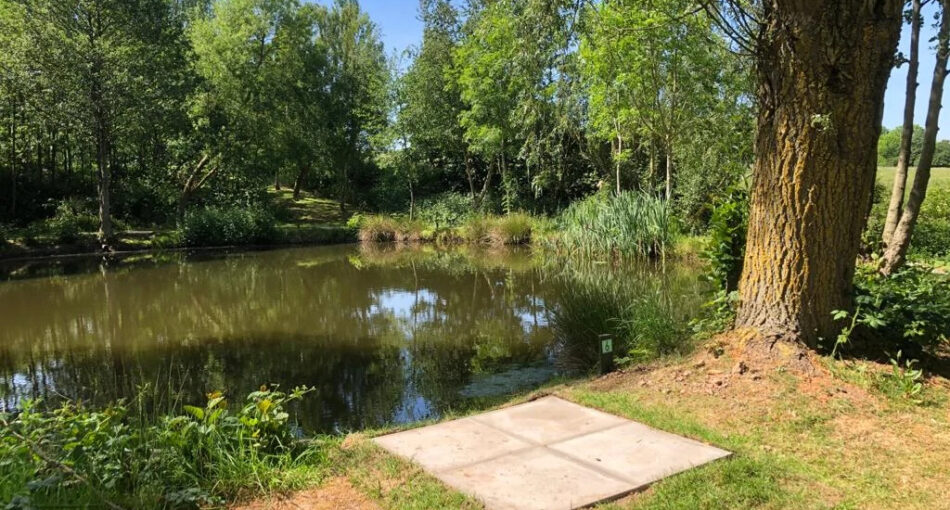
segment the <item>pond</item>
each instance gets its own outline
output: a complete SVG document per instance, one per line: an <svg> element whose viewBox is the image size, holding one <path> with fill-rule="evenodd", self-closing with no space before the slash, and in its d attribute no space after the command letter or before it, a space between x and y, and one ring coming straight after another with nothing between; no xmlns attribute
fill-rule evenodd
<svg viewBox="0 0 950 510"><path fill-rule="evenodd" d="M580 287L599 288L598 278L632 280L670 306L662 320L683 323L702 301L704 289L692 268L655 264L565 272L563 262L530 250L436 249L345 245L234 253L219 252L177 253L105 261L89 257L50 262L0 264L0 363L0 407L13 410L26 398L52 403L65 398L98 404L141 396L149 407L203 403L206 393L221 389L234 400L264 384L278 384L285 389L301 384L316 388L295 409L300 425L309 432L338 432L436 418L453 409L465 408L538 386L565 371L573 341L591 345L603 326L588 318L581 325L559 326L559 309L578 296ZM575 308L586 309L586 302L574 302Z"/></svg>

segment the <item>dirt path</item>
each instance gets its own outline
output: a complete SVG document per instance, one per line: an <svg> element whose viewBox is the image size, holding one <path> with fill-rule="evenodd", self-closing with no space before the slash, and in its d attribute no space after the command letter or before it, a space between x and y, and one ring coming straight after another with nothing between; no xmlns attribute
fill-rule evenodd
<svg viewBox="0 0 950 510"><path fill-rule="evenodd" d="M275 496L232 507L231 510L378 510L380 507L366 496L354 488L345 477L337 477L327 481L321 487L298 492L287 495Z"/></svg>

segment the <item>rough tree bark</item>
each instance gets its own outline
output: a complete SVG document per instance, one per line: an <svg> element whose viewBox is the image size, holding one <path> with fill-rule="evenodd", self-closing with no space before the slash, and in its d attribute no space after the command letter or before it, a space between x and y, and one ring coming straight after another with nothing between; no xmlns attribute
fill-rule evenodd
<svg viewBox="0 0 950 510"><path fill-rule="evenodd" d="M740 300L736 327L775 341L816 346L820 338L833 338L840 328L833 322L832 310L851 308L852 279L867 207L876 172L876 146L880 132L884 92L901 28L902 0L764 0L761 13L762 25L756 45L759 110L757 126L756 155L744 268L739 284Z"/></svg>
<svg viewBox="0 0 950 510"><path fill-rule="evenodd" d="M940 29L938 35L937 53L929 100L927 117L925 122L924 137L914 181L908 199L883 258L882 272L887 275L904 265L905 258L928 186L935 149L945 79L947 74L948 53L950 53L950 0L942 0L940 4L942 9Z"/></svg>
<svg viewBox="0 0 950 510"><path fill-rule="evenodd" d="M911 148L913 135L914 113L916 98L917 82L919 63L919 41L921 22L921 0L912 0L910 52L908 63L908 72L906 83L905 101L902 132L897 165L886 219L882 237L885 246L889 245L901 215L906 185L908 169L911 162Z"/></svg>

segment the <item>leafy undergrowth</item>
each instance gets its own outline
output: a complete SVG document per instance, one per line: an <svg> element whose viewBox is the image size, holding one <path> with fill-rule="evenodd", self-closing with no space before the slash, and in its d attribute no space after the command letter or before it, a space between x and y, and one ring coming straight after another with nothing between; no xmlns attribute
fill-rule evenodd
<svg viewBox="0 0 950 510"><path fill-rule="evenodd" d="M930 373L920 399L911 400L885 388L892 366L862 361L842 362L823 357L815 373L808 377L779 370L764 372L748 366L727 352L718 357L704 351L688 358L612 374L595 380L554 386L544 390L574 401L730 450L734 456L670 477L637 494L601 506L608 509L781 508L837 508L841 509L946 508L945 491L950 479L945 460L950 456L950 417L946 409L950 396L950 380ZM448 488L417 467L383 452L362 435L351 435L330 456L335 475L347 478L354 495L368 497L381 508L481 508L480 504Z"/></svg>
<svg viewBox="0 0 950 510"><path fill-rule="evenodd" d="M27 401L17 414L0 413L0 503L8 509L72 506L83 507L107 506L111 508L191 508L212 506L249 495L299 488L320 480L329 447L322 441L303 441L297 438L285 406L311 390L301 387L285 393L264 387L248 396L244 405L232 410L221 393L210 394L204 407L183 406L181 412L158 417L149 416L140 398L131 405L121 402L100 410L87 409L80 403L68 403L56 410L44 410Z"/></svg>

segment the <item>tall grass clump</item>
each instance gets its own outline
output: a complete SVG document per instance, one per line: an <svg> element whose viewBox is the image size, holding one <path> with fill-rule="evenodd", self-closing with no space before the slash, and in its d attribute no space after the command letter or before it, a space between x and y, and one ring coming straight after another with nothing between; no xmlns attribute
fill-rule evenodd
<svg viewBox="0 0 950 510"><path fill-rule="evenodd" d="M244 404L231 407L221 393L209 394L207 403L200 407L184 406L180 413L148 418L142 398L130 405L120 402L103 409L92 410L73 402L51 411L42 410L34 403L26 402L18 414L0 414L0 501L9 502L7 508L79 507L168 508L193 508L217 506L234 497L294 485L289 477L301 472L305 464L320 461L323 454L316 445L298 439L286 405L311 390L299 387L288 394L264 387L248 396Z"/></svg>
<svg viewBox="0 0 950 510"><path fill-rule="evenodd" d="M524 244L531 241L534 224L534 219L526 213L512 213L507 215L493 218L491 220L489 230L489 237L492 243L498 245L509 245Z"/></svg>
<svg viewBox="0 0 950 510"><path fill-rule="evenodd" d="M704 299L706 288L692 272L663 272L651 267L622 267L621 273L601 267L584 268L572 265L565 269L561 277L565 287L552 311L551 325L555 338L555 348L559 362L564 368L586 370L597 365L600 352L600 334L612 337L618 362L642 362L673 353L684 352L691 348L690 321Z"/></svg>
<svg viewBox="0 0 950 510"><path fill-rule="evenodd" d="M363 242L418 242L423 240L425 227L423 222L415 220L410 220L406 217L395 217L379 215L360 216L357 226L359 230L358 239Z"/></svg>
<svg viewBox="0 0 950 510"><path fill-rule="evenodd" d="M557 240L558 244L569 251L593 258L604 255L637 256L649 256L663 254L673 238L672 214L668 201L646 193L629 191L614 195L598 194L573 204L562 213L559 220L561 230Z"/></svg>
<svg viewBox="0 0 950 510"><path fill-rule="evenodd" d="M464 218L455 218L459 223L455 226L439 226L421 219L410 220L404 216L392 216L374 215L360 217L358 224L360 240L364 242L400 242L404 243L423 242L434 242L446 244L468 243L472 244L517 245L531 242L533 233L540 221L526 213L513 213L503 216L470 215Z"/></svg>

